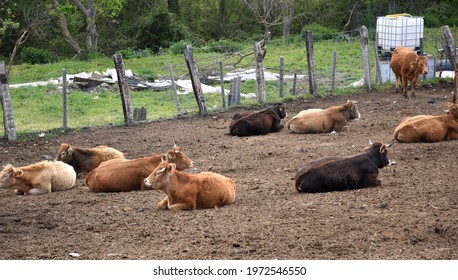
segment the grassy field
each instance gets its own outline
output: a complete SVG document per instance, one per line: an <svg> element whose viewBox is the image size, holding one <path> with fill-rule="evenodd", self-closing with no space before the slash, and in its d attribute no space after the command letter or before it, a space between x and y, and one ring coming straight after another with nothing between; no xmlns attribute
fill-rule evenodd
<svg viewBox="0 0 458 280"><path fill-rule="evenodd" d="M317 40L314 44L315 63L319 84L319 96L331 94L343 94L351 92L365 92L365 88L348 87L349 84L362 78L363 74L359 37L351 37L348 41L337 38L326 40ZM50 85L46 86L10 88L16 127L19 138L34 137L38 132L57 133L62 132L62 91L59 86ZM68 126L71 130L87 127L123 124L124 120L120 97L116 88L110 91L98 90L86 92L70 86L68 90ZM14 84L48 80L62 76L62 70L66 69L68 74L76 74L82 72L102 72L114 67L113 57L99 56L88 61L68 60L42 65L16 65L12 68L9 78L9 85ZM282 39L270 41L267 45L267 53L263 63L267 71L278 73L280 56L284 58L285 74L307 74L307 61L305 44L301 36L286 40ZM178 52L144 57L124 58L124 67L147 79L169 78L168 64L172 64L176 78L182 77L186 78L188 72L182 51ZM172 118L178 115L172 90L160 91L143 90L130 92L133 108L145 107L148 111L147 121L163 118ZM239 52L218 53L196 48L194 54L200 73L208 71L219 72L219 61L223 62L225 73L231 71L235 62L240 59L240 54L249 54L253 48L253 43L238 46ZM292 80L284 82L284 96L280 99L278 81L266 81L266 98L268 103L299 98L316 98L308 93L308 81L298 81L296 88L301 92L296 95L291 95ZM197 114L198 110L194 94L178 95L184 113ZM436 40L439 30L425 30L425 53L436 55ZM217 111L223 108L220 94L206 94L205 99L209 112ZM332 56L334 49L337 54L336 68L339 79L336 90L332 93L329 84L332 65ZM245 69L254 68L254 55L247 55L236 67ZM242 83L241 93L256 93L256 81L247 81ZM240 106L253 106L258 105L257 101L242 98ZM389 87L383 84L372 86L379 89ZM230 85L226 82L225 89L230 89ZM374 66L374 55L372 51L371 57ZM375 71L371 70L373 77ZM0 136L4 136L2 130Z"/></svg>

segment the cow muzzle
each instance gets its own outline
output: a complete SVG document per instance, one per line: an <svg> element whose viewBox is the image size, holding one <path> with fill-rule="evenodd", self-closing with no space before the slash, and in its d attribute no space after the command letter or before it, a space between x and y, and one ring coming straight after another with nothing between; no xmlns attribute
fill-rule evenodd
<svg viewBox="0 0 458 280"><path fill-rule="evenodd" d="M147 177L145 180L144 178L144 183L146 187L151 188L151 183L149 179Z"/></svg>

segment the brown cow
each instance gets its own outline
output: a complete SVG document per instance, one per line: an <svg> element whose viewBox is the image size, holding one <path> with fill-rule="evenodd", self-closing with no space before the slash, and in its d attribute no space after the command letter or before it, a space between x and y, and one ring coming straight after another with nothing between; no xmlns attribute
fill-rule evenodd
<svg viewBox="0 0 458 280"><path fill-rule="evenodd" d="M123 153L113 148L105 146L99 146L92 148L87 149L85 148L72 147L71 145L66 143L62 143L55 158L56 161L61 161L73 166L78 176L84 177L84 175L99 166L101 162L112 159L119 158L124 159L125 157Z"/></svg>
<svg viewBox="0 0 458 280"><path fill-rule="evenodd" d="M452 140L458 140L458 104L450 103L448 106L448 114L438 115L422 115L411 117L406 117L396 128L394 132L394 139L400 142L408 143L415 142L436 142Z"/></svg>
<svg viewBox="0 0 458 280"><path fill-rule="evenodd" d="M0 188L11 189L15 189L15 194L43 194L58 191L68 190L74 186L76 181L76 174L73 168L69 165L63 162L57 161L42 161L31 165L20 167L15 167L9 163L0 173Z"/></svg>
<svg viewBox="0 0 458 280"><path fill-rule="evenodd" d="M286 123L286 126L291 132L296 133L308 134L313 133L324 133L334 131L341 131L345 125L347 125L348 121L352 119L356 119L360 118L360 114L358 110L357 101L348 100L345 104L341 105L332 106L326 109L310 109L301 111L294 117Z"/></svg>
<svg viewBox="0 0 458 280"><path fill-rule="evenodd" d="M100 166L89 172L86 178L86 184L93 192L115 192L141 190L146 190L144 183L144 179L149 176L154 169L161 163L161 157L165 154L159 154L148 157L133 159L115 159L103 162ZM178 170L183 170L193 166L193 161L184 154L179 146L175 145L172 149L167 152L168 161L176 164Z"/></svg>
<svg viewBox="0 0 458 280"><path fill-rule="evenodd" d="M411 97L415 99L415 91L417 79L420 74L426 75L428 72L428 61L426 57L422 56L418 56L416 52L411 49L407 47L402 46L397 48L393 51L390 66L396 78L396 92L399 92L399 87L401 84L403 88L402 91L405 97L408 97L407 92L407 86L408 80L410 81L412 86Z"/></svg>
<svg viewBox="0 0 458 280"><path fill-rule="evenodd" d="M277 103L263 110L253 112L239 113L235 114L230 124L230 135L237 136L265 135L270 132L277 132L281 130L285 126L281 123L281 119L286 117L285 105L282 103Z"/></svg>
<svg viewBox="0 0 458 280"><path fill-rule="evenodd" d="M209 172L204 172L196 174L188 174L178 171L174 163L168 163L164 158L161 163L144 181L145 185L154 189L163 191L167 196L158 203L158 206L161 210L167 208L174 211L183 210L193 210L199 208L211 208L231 204L234 202L236 194L236 187L235 183L232 179L217 173Z"/></svg>

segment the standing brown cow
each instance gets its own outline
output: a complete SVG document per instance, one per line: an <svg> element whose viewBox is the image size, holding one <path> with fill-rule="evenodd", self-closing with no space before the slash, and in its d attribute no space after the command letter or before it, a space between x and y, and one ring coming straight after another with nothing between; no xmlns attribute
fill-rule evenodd
<svg viewBox="0 0 458 280"><path fill-rule="evenodd" d="M397 93L400 85L404 86L403 87L402 91L405 97L408 97L407 92L407 86L408 80L410 81L412 86L411 97L415 99L415 90L417 79L420 74L426 75L428 72L428 63L427 58L423 56L419 56L411 49L407 47L402 46L397 48L393 51L390 66L395 75L396 79L396 91Z"/></svg>

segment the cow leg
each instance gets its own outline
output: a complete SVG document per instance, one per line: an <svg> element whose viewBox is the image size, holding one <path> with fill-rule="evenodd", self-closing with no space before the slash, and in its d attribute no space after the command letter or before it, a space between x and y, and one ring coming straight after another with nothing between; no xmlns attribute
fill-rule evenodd
<svg viewBox="0 0 458 280"><path fill-rule="evenodd" d="M33 195L37 195L49 193L50 192L46 189L35 187L33 187L33 188L29 190L29 194Z"/></svg>
<svg viewBox="0 0 458 280"><path fill-rule="evenodd" d="M402 81L403 91L402 89L403 95L404 97L408 98L407 91L407 78L406 76L402 76Z"/></svg>
<svg viewBox="0 0 458 280"><path fill-rule="evenodd" d="M169 209L174 211L185 210L192 210L196 208L194 205L187 203L175 203L177 204L169 205L168 207Z"/></svg>
<svg viewBox="0 0 458 280"><path fill-rule="evenodd" d="M413 80L411 83L412 87L411 96L411 98L416 98L415 92L416 84L416 80Z"/></svg>
<svg viewBox="0 0 458 280"><path fill-rule="evenodd" d="M166 209L168 205L168 198L167 196L163 198L157 205L158 208L161 209Z"/></svg>
<svg viewBox="0 0 458 280"><path fill-rule="evenodd" d="M15 194L18 195L23 195L26 193L24 191L17 189L15 189Z"/></svg>

